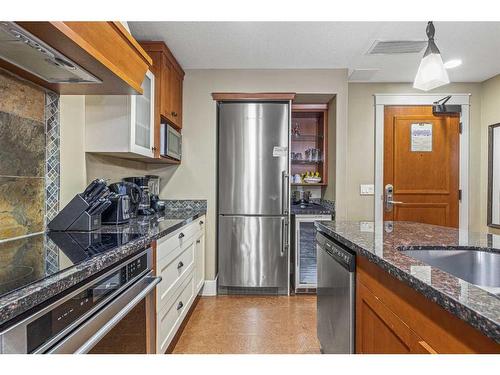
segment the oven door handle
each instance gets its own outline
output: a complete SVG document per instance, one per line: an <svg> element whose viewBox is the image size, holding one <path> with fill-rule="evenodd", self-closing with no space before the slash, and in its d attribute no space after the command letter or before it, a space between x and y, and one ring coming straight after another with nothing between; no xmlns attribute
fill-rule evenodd
<svg viewBox="0 0 500 375"><path fill-rule="evenodd" d="M89 352L105 335L129 313L134 307L152 291L161 280L161 277L153 277L150 272L130 287L91 317L76 329L68 336L46 352L57 354L70 353L81 354Z"/></svg>

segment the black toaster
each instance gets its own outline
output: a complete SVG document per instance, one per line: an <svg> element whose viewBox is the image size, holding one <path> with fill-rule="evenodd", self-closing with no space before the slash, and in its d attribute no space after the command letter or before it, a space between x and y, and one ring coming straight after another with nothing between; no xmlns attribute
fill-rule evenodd
<svg viewBox="0 0 500 375"><path fill-rule="evenodd" d="M121 194L113 193L108 196L108 198L111 202L111 205L102 213L101 224L121 224L128 223L130 219L130 197L126 194Z"/></svg>

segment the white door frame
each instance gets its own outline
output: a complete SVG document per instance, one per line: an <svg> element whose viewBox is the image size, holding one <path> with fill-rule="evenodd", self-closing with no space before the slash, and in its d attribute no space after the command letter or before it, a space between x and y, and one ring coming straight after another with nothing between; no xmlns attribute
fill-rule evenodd
<svg viewBox="0 0 500 375"><path fill-rule="evenodd" d="M460 136L459 173L459 188L462 192L462 198L459 204L459 229L468 229L469 225L469 155L469 136L470 132L469 128L470 114L470 94L413 94L374 94L375 116L375 200L375 222L383 222L383 171L384 167L383 163L384 155L384 106L397 106L406 105L410 106L421 105L431 105L436 101L446 96L451 95L451 97L447 104L461 105L461 112L460 121L462 125L462 132Z"/></svg>

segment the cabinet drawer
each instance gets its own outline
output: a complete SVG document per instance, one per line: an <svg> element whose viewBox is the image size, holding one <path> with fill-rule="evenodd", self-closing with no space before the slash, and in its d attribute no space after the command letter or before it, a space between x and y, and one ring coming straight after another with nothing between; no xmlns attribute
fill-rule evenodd
<svg viewBox="0 0 500 375"><path fill-rule="evenodd" d="M192 270L194 263L194 243L191 242L185 246L179 247L158 261L158 273L162 278L162 279L157 288L157 310L161 310L167 301L170 294L176 289L183 278L184 275Z"/></svg>
<svg viewBox="0 0 500 375"><path fill-rule="evenodd" d="M175 293L175 298L159 312L157 319L158 345L158 353L164 353L186 315L193 300L194 294L194 280L191 274L190 276Z"/></svg>
<svg viewBox="0 0 500 375"><path fill-rule="evenodd" d="M202 217L177 230L168 236L158 240L157 255L157 259L159 260L177 248L177 247L182 246L192 241L192 236L198 236L200 231L204 230L205 217L203 215Z"/></svg>

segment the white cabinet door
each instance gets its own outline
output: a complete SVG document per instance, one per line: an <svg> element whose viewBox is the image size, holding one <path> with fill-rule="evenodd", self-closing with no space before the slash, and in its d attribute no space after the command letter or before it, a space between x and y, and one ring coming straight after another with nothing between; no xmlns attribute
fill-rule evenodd
<svg viewBox="0 0 500 375"><path fill-rule="evenodd" d="M154 143L154 88L155 82L153 72L148 71L142 84L143 91L143 95L139 95L131 96L131 120L130 129L131 133L130 140L130 148L132 152L149 157L154 157L153 147Z"/></svg>
<svg viewBox="0 0 500 375"><path fill-rule="evenodd" d="M195 248L195 279L196 293L200 290L203 285L204 281L205 261L205 235L204 229L200 236L196 239Z"/></svg>

